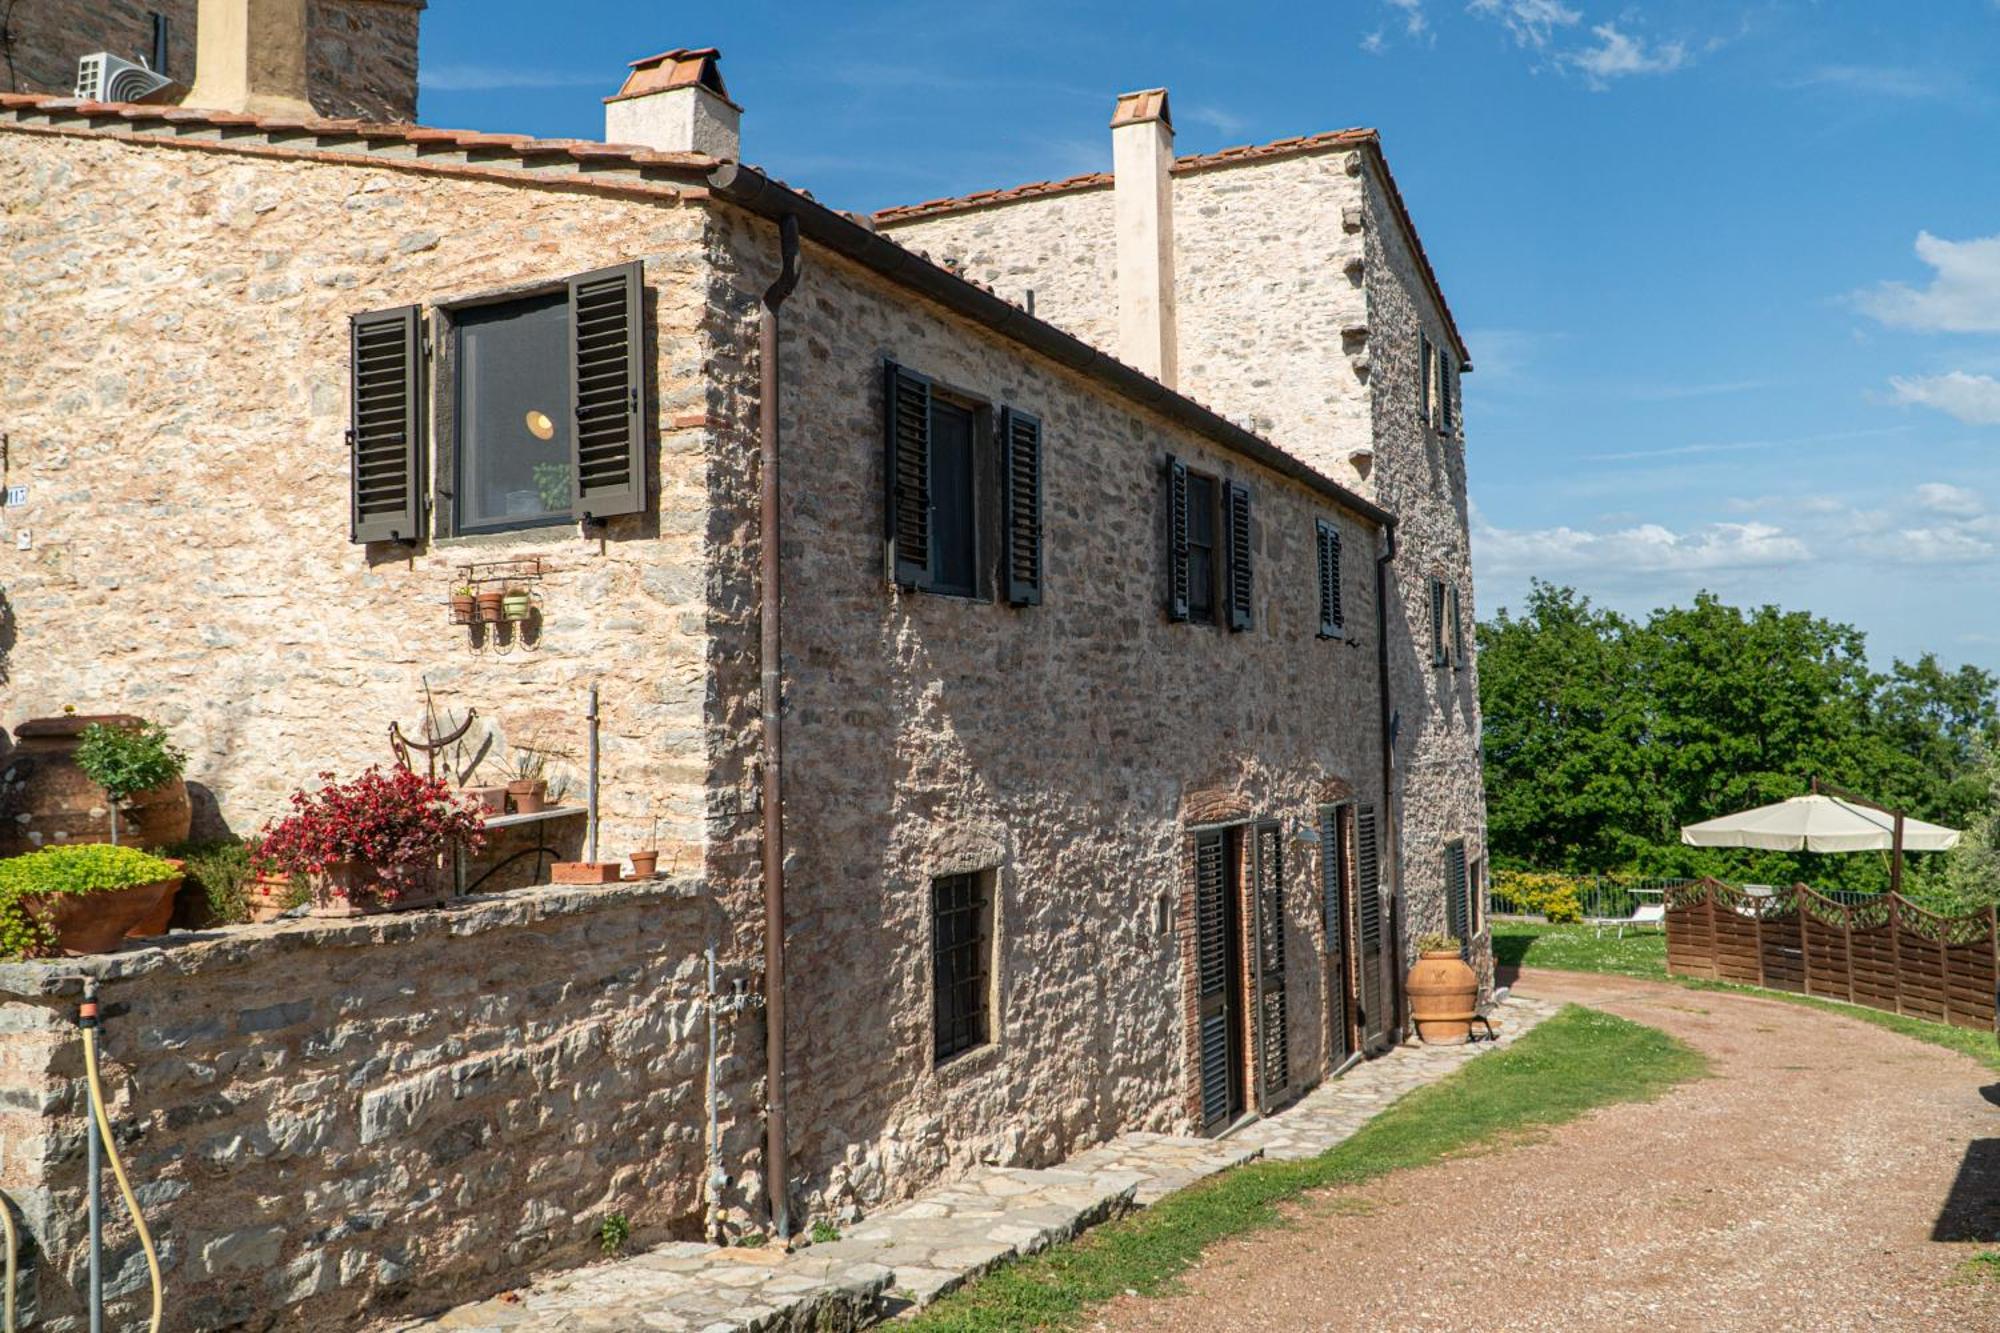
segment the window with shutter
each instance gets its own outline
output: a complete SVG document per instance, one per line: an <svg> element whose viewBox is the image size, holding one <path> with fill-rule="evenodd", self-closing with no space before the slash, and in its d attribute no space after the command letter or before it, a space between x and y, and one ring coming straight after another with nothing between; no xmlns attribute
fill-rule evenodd
<svg viewBox="0 0 2000 1333"><path fill-rule="evenodd" d="M644 334L643 265L637 261L569 278L567 285L571 324L570 393L575 428L571 433L572 517L582 522L645 511L647 498L645 455L643 354Z"/></svg>
<svg viewBox="0 0 2000 1333"><path fill-rule="evenodd" d="M1341 539L1339 528L1324 519L1316 521L1319 613L1319 638L1338 638L1344 636L1344 620L1341 585Z"/></svg>
<svg viewBox="0 0 2000 1333"><path fill-rule="evenodd" d="M1253 592L1251 522L1250 515L1251 499L1249 489L1231 482L1225 488L1226 545L1228 553L1227 589L1228 595L1228 625L1233 632L1252 629Z"/></svg>
<svg viewBox="0 0 2000 1333"><path fill-rule="evenodd" d="M351 320L351 421L348 433L351 479L350 540L359 543L390 541L413 544L420 539L424 488L424 426L426 422L421 312L416 306L356 315Z"/></svg>
<svg viewBox="0 0 2000 1333"><path fill-rule="evenodd" d="M1453 841L1445 846L1445 882L1444 886L1446 933L1463 943L1470 939L1471 907L1465 845L1462 841Z"/></svg>
<svg viewBox="0 0 2000 1333"><path fill-rule="evenodd" d="M1384 967L1386 950L1381 886L1379 837L1376 808L1371 803L1356 806L1355 825L1356 966L1359 976L1357 1003L1364 1048L1372 1049L1388 1035L1389 1005Z"/></svg>
<svg viewBox="0 0 2000 1333"><path fill-rule="evenodd" d="M1168 513L1168 614L1174 621L1188 621L1191 617L1191 578L1189 473L1185 464L1170 456L1167 461Z"/></svg>
<svg viewBox="0 0 2000 1333"><path fill-rule="evenodd" d="M1003 530L1006 596L1013 606L1040 605L1044 579L1043 554L1043 467L1042 426L1039 418L1012 408L1004 408L1000 415L1003 452L1004 492Z"/></svg>
<svg viewBox="0 0 2000 1333"><path fill-rule="evenodd" d="M930 454L932 381L925 376L889 361L885 378L885 490L887 564L893 581L905 587L927 588L931 581L931 525Z"/></svg>
<svg viewBox="0 0 2000 1333"><path fill-rule="evenodd" d="M1432 577L1428 581L1430 627L1431 631L1431 664L1435 667L1446 665L1448 652L1446 633L1445 604L1445 586L1442 580Z"/></svg>

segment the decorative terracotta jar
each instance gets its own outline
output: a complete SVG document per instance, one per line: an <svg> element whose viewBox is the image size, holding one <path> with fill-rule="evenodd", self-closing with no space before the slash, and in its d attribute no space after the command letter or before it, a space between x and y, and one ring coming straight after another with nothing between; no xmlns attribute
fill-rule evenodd
<svg viewBox="0 0 2000 1333"><path fill-rule="evenodd" d="M1478 988L1477 975L1455 950L1434 951L1426 950L1408 974L1406 989L1418 1034L1426 1044L1461 1044L1470 1039L1472 1020L1475 1015Z"/></svg>
<svg viewBox="0 0 2000 1333"><path fill-rule="evenodd" d="M143 720L133 715L71 715L26 721L14 729L15 749L0 769L0 857L68 843L102 843L110 841L109 805L105 792L78 769L74 756L84 730L91 725L138 726ZM184 782L177 778L154 789L133 794L119 807L118 840L123 845L151 849L187 840L193 810Z"/></svg>

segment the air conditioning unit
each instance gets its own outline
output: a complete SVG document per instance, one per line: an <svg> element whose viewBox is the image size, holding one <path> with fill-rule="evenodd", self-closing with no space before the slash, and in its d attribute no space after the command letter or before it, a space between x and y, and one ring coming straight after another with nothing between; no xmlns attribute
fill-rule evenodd
<svg viewBox="0 0 2000 1333"><path fill-rule="evenodd" d="M152 70L142 63L132 62L105 51L83 56L79 61L75 96L81 99L100 102L137 102L173 84L173 80Z"/></svg>

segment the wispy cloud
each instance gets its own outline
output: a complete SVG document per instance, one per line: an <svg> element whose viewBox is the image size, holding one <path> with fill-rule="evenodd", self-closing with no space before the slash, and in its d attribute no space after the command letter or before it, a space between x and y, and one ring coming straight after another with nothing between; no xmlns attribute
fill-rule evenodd
<svg viewBox="0 0 2000 1333"><path fill-rule="evenodd" d="M1681 532L1655 522L1602 531L1564 526L1527 530L1505 530L1486 525L1474 533L1474 548L1484 571L1501 575L1555 577L1586 571L1632 576L1697 573L1790 565L1810 559L1811 552L1805 541L1775 525L1761 522L1716 522Z"/></svg>
<svg viewBox="0 0 2000 1333"><path fill-rule="evenodd" d="M1886 282L1856 294L1854 299L1862 310L1885 324L1924 331L1971 332L2000 332L2000 234L1956 243L1921 230L1914 245L1917 257L1935 271L1930 284L1920 289L1902 283Z"/></svg>
<svg viewBox="0 0 2000 1333"><path fill-rule="evenodd" d="M1598 46L1581 48L1564 53L1562 60L1581 73L1589 87L1602 92L1616 79L1637 75L1666 74L1683 68L1691 58L1684 43L1677 41L1649 43L1643 38L1627 35L1612 23L1592 27L1592 35L1598 39Z"/></svg>
<svg viewBox="0 0 2000 1333"><path fill-rule="evenodd" d="M1617 462L1728 453L1768 451L1906 433L1913 428L1906 426L1892 426L1815 434L1806 436L1721 442L1699 442L1653 449L1611 452L1583 455L1582 462Z"/></svg>
<svg viewBox="0 0 2000 1333"><path fill-rule="evenodd" d="M1957 517L1970 517L1985 513L1986 507L1983 497L1970 489L1956 484L1939 482L1926 482L1915 487L1914 498L1917 507L1932 512Z"/></svg>
<svg viewBox="0 0 2000 1333"><path fill-rule="evenodd" d="M424 92L469 92L514 89L544 89L582 87L605 84L607 80L601 71L593 74L470 64L433 64L420 67L420 90Z"/></svg>
<svg viewBox="0 0 2000 1333"><path fill-rule="evenodd" d="M1208 126L1223 134L1239 134L1248 128L1251 122L1248 118L1217 106L1206 104L1176 106L1174 115L1183 124L1199 124Z"/></svg>
<svg viewBox="0 0 2000 1333"><path fill-rule="evenodd" d="M1567 7L1556 0L1470 0L1466 10L1471 14L1500 22L1521 47L1537 50L1548 49L1558 30L1573 27L1582 20L1582 12Z"/></svg>
<svg viewBox="0 0 2000 1333"><path fill-rule="evenodd" d="M1631 397L1640 401L1672 401L1737 394L1756 391L1772 387L1773 381L1766 379L1746 379L1679 385L1664 385L1640 387L1631 391Z"/></svg>
<svg viewBox="0 0 2000 1333"><path fill-rule="evenodd" d="M1916 101L1960 101L1968 95L1968 89L1963 78L1954 73L1901 66L1834 64L1819 67L1791 83L1791 88L1823 88L1875 97Z"/></svg>
<svg viewBox="0 0 2000 1333"><path fill-rule="evenodd" d="M1928 376L1892 377L1890 383L1897 403L1926 406L1943 412L1966 424L1987 426L2000 424L2000 381L1986 375L1974 375L1961 371L1952 371L1944 374Z"/></svg>
<svg viewBox="0 0 2000 1333"><path fill-rule="evenodd" d="M1422 37L1428 32L1429 24L1423 8L1423 0L1384 0L1392 9L1399 11L1403 20L1406 34L1412 37Z"/></svg>

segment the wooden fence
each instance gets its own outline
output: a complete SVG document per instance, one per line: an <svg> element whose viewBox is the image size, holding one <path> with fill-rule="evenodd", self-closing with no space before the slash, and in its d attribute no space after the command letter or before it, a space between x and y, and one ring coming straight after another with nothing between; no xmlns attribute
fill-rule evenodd
<svg viewBox="0 0 2000 1333"><path fill-rule="evenodd" d="M1836 999L1966 1028L1995 1029L2000 939L1993 908L1962 917L1939 916L1895 894L1881 894L1847 905L1802 885L1754 895L1708 878L1667 893L1667 963L1671 974L1739 983Z"/></svg>

